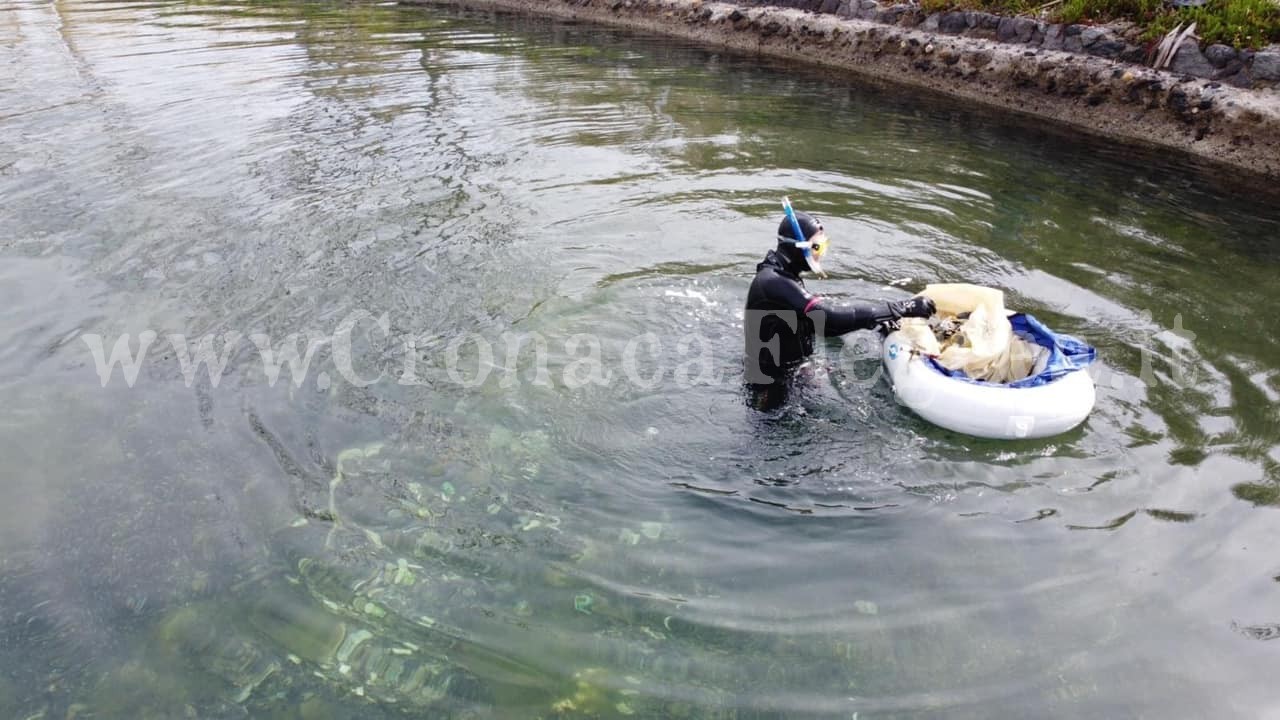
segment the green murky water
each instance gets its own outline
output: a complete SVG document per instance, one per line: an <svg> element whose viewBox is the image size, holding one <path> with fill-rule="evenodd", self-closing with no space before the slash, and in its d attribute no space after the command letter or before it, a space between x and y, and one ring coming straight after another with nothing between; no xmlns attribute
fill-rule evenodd
<svg viewBox="0 0 1280 720"><path fill-rule="evenodd" d="M0 14L0 516L0 718L787 717L1258 717L1279 712L1273 681L1280 664L1280 455L1280 210L1216 193L1175 161L1076 143L945 104L853 86L836 78L597 28L431 8L281 2L260 4L5 2ZM755 263L772 242L781 194L822 215L836 243L818 290L842 298L902 297L925 281L972 281L1006 288L1011 302L1099 346L1099 405L1085 427L1049 442L977 442L927 426L893 403L868 337L834 341L782 410L752 411L741 388L740 307ZM104 387L92 349L156 334L131 386L117 367ZM311 366L270 378L263 356L314 342ZM182 366L204 337L226 363L219 374Z"/></svg>

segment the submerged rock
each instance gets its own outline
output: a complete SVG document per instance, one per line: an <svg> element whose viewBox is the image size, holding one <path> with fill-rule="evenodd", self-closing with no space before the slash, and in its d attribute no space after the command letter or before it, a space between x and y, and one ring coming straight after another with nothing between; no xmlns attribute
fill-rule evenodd
<svg viewBox="0 0 1280 720"><path fill-rule="evenodd" d="M246 701L258 687L281 667L275 655L253 642L249 634L226 627L221 621L221 613L210 604L184 606L167 616L160 624L156 635L154 656L163 660L165 669L185 668L219 679L235 689L231 699L238 704Z"/></svg>
<svg viewBox="0 0 1280 720"><path fill-rule="evenodd" d="M574 674L575 687L572 693L552 703L551 708L555 714L572 714L576 716L591 717L601 716L611 710L611 694L607 689L609 674L604 668L587 668Z"/></svg>
<svg viewBox="0 0 1280 720"><path fill-rule="evenodd" d="M346 636L347 629L345 625L327 613L296 598L269 592L255 606L250 614L250 623L258 630L273 640L288 653L309 661L318 663L327 662L334 654Z"/></svg>
<svg viewBox="0 0 1280 720"><path fill-rule="evenodd" d="M321 680L339 696L357 697L424 713L450 700L452 685L469 688L467 700L479 699L472 686L477 685L464 670L445 661L444 654L409 640L404 631L357 626L289 591L267 588L267 600L257 603L248 616L249 624L262 635L247 632L237 614L212 604L183 607L167 616L159 625L153 651L147 656L161 660L164 667L181 669L195 675L174 680L176 700L186 700L185 687L208 688L197 677L216 678L230 686L219 700L247 708L254 707L252 700L259 695L272 695L279 685L289 687ZM258 689L270 681L274 685L271 693Z"/></svg>

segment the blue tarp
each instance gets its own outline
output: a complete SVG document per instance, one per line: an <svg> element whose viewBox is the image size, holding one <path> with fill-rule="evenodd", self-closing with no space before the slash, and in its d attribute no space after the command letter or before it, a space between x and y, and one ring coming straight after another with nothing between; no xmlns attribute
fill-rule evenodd
<svg viewBox="0 0 1280 720"><path fill-rule="evenodd" d="M1047 384L1067 374L1084 368L1096 359L1096 350L1079 339L1068 335L1054 333L1032 316L1028 314L1018 313L1009 317L1014 333L1023 339L1049 349L1050 355L1044 369L1036 375L1000 386L1014 388L1033 387ZM933 358L925 358L926 363L945 375L968 382L984 384L995 384L970 378L962 371L946 369Z"/></svg>

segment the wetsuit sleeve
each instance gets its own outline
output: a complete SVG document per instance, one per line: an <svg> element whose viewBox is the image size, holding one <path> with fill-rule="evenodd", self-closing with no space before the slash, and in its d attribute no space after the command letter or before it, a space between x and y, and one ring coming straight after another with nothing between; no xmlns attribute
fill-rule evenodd
<svg viewBox="0 0 1280 720"><path fill-rule="evenodd" d="M807 292L802 285L797 282L778 275L773 275L770 282L765 286L765 292L768 299L802 315L808 312L810 305L819 299Z"/></svg>
<svg viewBox="0 0 1280 720"><path fill-rule="evenodd" d="M803 312L814 321L815 327L819 328L823 335L829 337L841 335L855 330L872 329L882 323L894 320L902 316L888 303L860 303L848 305L834 306L824 299L813 296L808 302Z"/></svg>

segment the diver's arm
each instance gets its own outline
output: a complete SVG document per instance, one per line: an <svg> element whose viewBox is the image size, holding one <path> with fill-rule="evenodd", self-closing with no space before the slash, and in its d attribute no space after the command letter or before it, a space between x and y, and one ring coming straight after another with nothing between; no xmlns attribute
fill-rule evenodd
<svg viewBox="0 0 1280 720"><path fill-rule="evenodd" d="M777 274L772 274L764 284L764 295L769 301L790 309L799 316L803 316L819 298L808 293L799 282Z"/></svg>
<svg viewBox="0 0 1280 720"><path fill-rule="evenodd" d="M882 324L892 322L904 317L928 317L935 312L934 303L927 298L918 296L907 300L894 302L858 303L849 305L833 306L824 299L815 297L808 301L805 312L821 330L824 336L831 337L845 334L855 330L872 329Z"/></svg>

